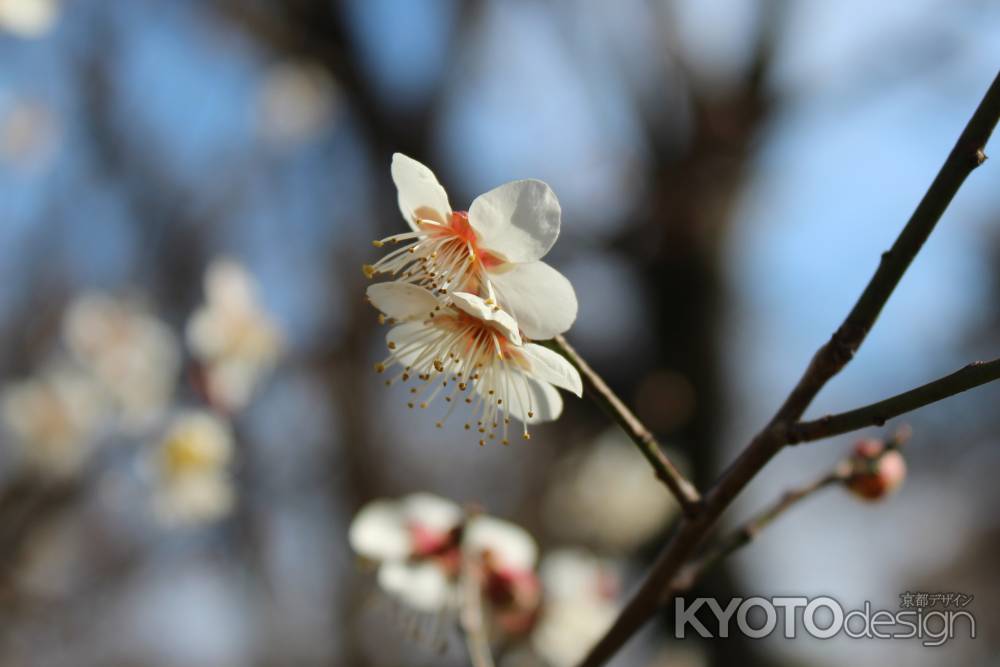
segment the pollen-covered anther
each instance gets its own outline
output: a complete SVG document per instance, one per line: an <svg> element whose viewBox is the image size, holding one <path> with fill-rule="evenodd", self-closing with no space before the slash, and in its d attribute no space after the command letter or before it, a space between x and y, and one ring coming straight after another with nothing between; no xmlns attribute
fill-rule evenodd
<svg viewBox="0 0 1000 667"><path fill-rule="evenodd" d="M369 264L365 264L362 266L362 270L365 276L369 278L373 278L377 272L377 270L374 265Z"/></svg>
<svg viewBox="0 0 1000 667"><path fill-rule="evenodd" d="M394 341L389 341L387 344L388 349L393 350L394 350L398 347Z"/></svg>
<svg viewBox="0 0 1000 667"><path fill-rule="evenodd" d="M380 362L380 363L375 364L374 368L377 373L383 373L386 369L385 364Z"/></svg>

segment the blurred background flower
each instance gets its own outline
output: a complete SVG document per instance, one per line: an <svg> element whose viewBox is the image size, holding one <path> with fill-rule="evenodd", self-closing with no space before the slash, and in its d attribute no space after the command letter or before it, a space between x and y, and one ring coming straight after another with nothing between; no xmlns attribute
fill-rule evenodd
<svg viewBox="0 0 1000 667"><path fill-rule="evenodd" d="M760 425L852 302L944 158L1000 63L1000 6L984 0L737 2L690 0L548 3L526 1L86 0L0 0L0 383L5 387L0 462L0 665L461 665L468 661L451 625L416 620L395 602L375 602L347 538L353 516L370 501L428 491L506 519L530 532L542 557L557 548L584 547L613 562L627 592L677 517L647 470L591 404L567 395L563 417L506 447L471 445L459 421L439 430L406 414L404 389L384 387L371 368L383 355L359 266L379 256L368 243L400 229L390 156L403 151L435 170L456 209L509 179L538 178L552 185L562 208L561 238L544 260L571 280L581 301L569 339L706 486ZM674 644L667 625L653 624L614 664L973 664L994 659L1000 639L1000 613L988 594L996 587L997 388L989 387L912 415L906 485L874 507L839 493L811 498L701 583L693 595L832 594L846 603L894 607L902 590L959 590L973 594L979 637L930 651L910 642L743 640ZM813 415L874 401L996 352L1000 198L991 161L966 184L848 372L819 397ZM182 410L212 411L232 440L193 467L211 472L217 520L164 527L155 513L163 438ZM797 448L773 462L725 518L731 524L832 465L856 435L831 444ZM525 649L498 644L498 661Z"/></svg>

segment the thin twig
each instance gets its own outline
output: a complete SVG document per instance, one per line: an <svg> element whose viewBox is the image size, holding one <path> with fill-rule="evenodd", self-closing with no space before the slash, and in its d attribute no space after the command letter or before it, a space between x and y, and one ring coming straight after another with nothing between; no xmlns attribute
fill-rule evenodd
<svg viewBox="0 0 1000 667"><path fill-rule="evenodd" d="M788 428L788 444L793 444L821 439L853 431L868 426L882 426L889 419L979 386L1000 379L1000 359L987 362L975 362L947 376L893 397L843 413L825 416L814 421L800 422Z"/></svg>
<svg viewBox="0 0 1000 667"><path fill-rule="evenodd" d="M659 607L663 592L735 497L788 442L788 426L798 420L823 386L851 360L905 272L967 176L985 161L984 147L1000 117L1000 79L997 75L926 193L890 250L883 254L881 263L856 304L832 338L816 353L805 372L774 416L704 497L701 511L695 517L683 520L671 540L662 551L649 573L611 628L581 663L581 667L597 667L604 664L649 620Z"/></svg>
<svg viewBox="0 0 1000 667"><path fill-rule="evenodd" d="M482 595L482 580L480 567L473 557L465 555L463 559L461 583L462 595L462 605L460 613L460 622L466 642L467 647L473 667L494 667L488 635L486 630L483 616Z"/></svg>
<svg viewBox="0 0 1000 667"><path fill-rule="evenodd" d="M695 516L700 506L701 500L700 495L694 485L683 476L666 455L653 434L608 386L600 376L578 354L562 335L557 335L553 342L556 349L568 359L580 372L591 398L610 414L635 444L652 467L656 475L668 488L677 500L686 516Z"/></svg>
<svg viewBox="0 0 1000 667"><path fill-rule="evenodd" d="M681 571L669 588L669 596L689 590L709 570L734 552L752 542L758 534L793 506L823 489L834 484L842 483L849 477L849 471L838 465L836 469L801 487L787 491L773 505L751 519L707 551L701 556L689 562Z"/></svg>

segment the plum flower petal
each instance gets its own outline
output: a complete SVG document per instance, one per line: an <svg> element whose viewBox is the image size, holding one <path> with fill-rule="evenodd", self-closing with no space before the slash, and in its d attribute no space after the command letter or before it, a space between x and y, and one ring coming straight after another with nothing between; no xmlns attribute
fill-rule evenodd
<svg viewBox="0 0 1000 667"><path fill-rule="evenodd" d="M479 515L470 519L466 527L463 542L464 549L475 554L488 554L501 568L532 571L537 561L538 548L534 539L527 531L512 523L491 516Z"/></svg>
<svg viewBox="0 0 1000 667"><path fill-rule="evenodd" d="M380 587L387 592L396 596L403 602L414 609L425 612L435 612L452 605L456 595L456 588L441 568L430 562L409 563L401 561L392 561L384 564L379 568L377 579Z"/></svg>
<svg viewBox="0 0 1000 667"><path fill-rule="evenodd" d="M582 389L578 371L558 355L533 344L525 345L513 318L498 306L474 294L458 292L448 301L438 301L433 294L417 286L384 283L369 286L368 295L373 304L383 308L383 315L405 320L387 333L388 358L375 365L378 373L399 366L397 374L386 381L387 386L416 376L422 384L411 387L408 407L428 408L440 394L449 406L443 418L436 423L440 427L448 419L461 399L472 408L481 446L498 436L503 445L508 443L508 427L512 416L524 424L523 438L529 438L527 424L556 418L562 410L562 400L555 385L580 395ZM472 430L472 422L465 422L466 430Z"/></svg>
<svg viewBox="0 0 1000 667"><path fill-rule="evenodd" d="M193 354L203 365L209 399L228 410L240 409L247 404L260 380L275 364L281 349L281 336L275 323L258 302L256 285L252 277L242 265L231 259L216 259L209 265L205 278L206 303L197 309L187 323L186 337Z"/></svg>
<svg viewBox="0 0 1000 667"><path fill-rule="evenodd" d="M386 316L401 322L426 317L439 306L439 301L433 294L422 288L411 284L399 282L385 282L370 285L366 291L366 295L371 303Z"/></svg>
<svg viewBox="0 0 1000 667"><path fill-rule="evenodd" d="M158 515L167 525L207 523L225 516L235 503L235 493L228 470L233 451L233 438L229 424L211 413L199 411L190 411L176 415L156 451L156 466L157 486L154 504Z"/></svg>
<svg viewBox="0 0 1000 667"><path fill-rule="evenodd" d="M451 216L451 209L446 192L430 169L419 162L399 153L393 155L391 166L391 175L397 188L399 208L404 218L414 230L419 230L418 221L425 220L444 225Z"/></svg>
<svg viewBox="0 0 1000 667"><path fill-rule="evenodd" d="M472 203L468 212L469 224L476 233L481 244L508 262L520 263L537 261L547 253L558 238L560 227L561 208L555 194L547 184L539 180L527 179L506 183L476 198Z"/></svg>
<svg viewBox="0 0 1000 667"><path fill-rule="evenodd" d="M578 306L576 294L568 279L545 262L530 262L521 264L506 264L489 273L489 280L499 302L507 307L525 335L530 339L547 340L570 329L577 316Z"/></svg>
<svg viewBox="0 0 1000 667"><path fill-rule="evenodd" d="M578 549L566 549L549 553L543 561L540 570L546 597L541 616L531 638L532 648L553 667L570 667L580 662L592 646L611 626L617 614L616 596L618 587L618 574L609 562Z"/></svg>
<svg viewBox="0 0 1000 667"><path fill-rule="evenodd" d="M558 271L539 261L553 245L559 235L561 210L557 199L550 187L541 181L528 179L504 184L476 198L468 212L452 211L446 193L428 168L406 156L395 154L391 171L398 190L400 209L412 230L374 241L376 247L390 247L389 252L374 264L363 266L367 276L388 275L403 283L411 283L450 300L460 291L481 296L513 317L528 338L547 339L568 329L576 318L577 300L571 285Z"/></svg>
<svg viewBox="0 0 1000 667"><path fill-rule="evenodd" d="M397 503L389 500L379 500L366 505L355 517L351 524L349 532L349 542L354 551L363 557L375 560L405 559L410 553L410 539Z"/></svg>

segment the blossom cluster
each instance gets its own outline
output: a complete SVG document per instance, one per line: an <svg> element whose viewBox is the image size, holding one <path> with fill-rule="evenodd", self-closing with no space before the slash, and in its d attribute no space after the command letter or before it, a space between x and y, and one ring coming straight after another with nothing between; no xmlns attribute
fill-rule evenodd
<svg viewBox="0 0 1000 667"><path fill-rule="evenodd" d="M577 299L571 284L563 275L541 260L555 243L560 229L561 209L549 185L532 179L509 182L475 198L468 211L453 211L445 191L429 168L403 154L395 154L390 170L398 192L398 205L410 230L374 241L376 247L390 249L378 262L363 266L366 276L389 276L391 280L370 285L366 294L383 319L395 322L386 337L389 356L375 367L379 373L396 368L386 385L415 380L408 406L427 408L441 395L448 407L435 425L444 426L460 401L472 406L472 417L463 425L478 432L480 446L495 438L508 445L511 417L522 423L521 437L529 439L529 424L557 419L564 406L558 388L582 395L580 374L563 356L532 340L548 340L568 330L577 316Z"/></svg>
<svg viewBox="0 0 1000 667"><path fill-rule="evenodd" d="M617 568L609 561L581 549L555 549L539 561L539 549L533 537L521 527L495 517L465 510L446 499L426 493L415 493L397 500L376 500L361 509L351 524L349 535L351 546L360 557L377 565L377 581L383 591L418 613L435 615L458 614L467 601L462 598L471 581L479 597L490 637L516 642L523 641L533 653L555 667L574 665L612 623L618 609L619 575Z"/></svg>
<svg viewBox="0 0 1000 667"><path fill-rule="evenodd" d="M79 478L98 470L93 460L113 442L142 442L138 469L151 488L150 506L157 518L170 525L203 523L224 517L233 505L235 493L230 474L234 444L232 421L234 414L248 405L257 386L279 357L281 342L277 326L259 304L253 279L241 265L230 259L218 259L209 266L205 278L206 301L188 318L183 346L179 336L137 297L86 291L69 304L62 319L62 344L51 351L38 372L0 387L0 423L11 446L0 449L13 473L59 479ZM194 397L178 397L185 351L191 358L186 375L193 381Z"/></svg>

